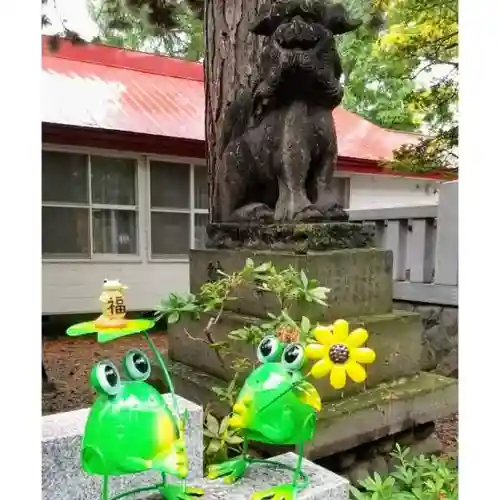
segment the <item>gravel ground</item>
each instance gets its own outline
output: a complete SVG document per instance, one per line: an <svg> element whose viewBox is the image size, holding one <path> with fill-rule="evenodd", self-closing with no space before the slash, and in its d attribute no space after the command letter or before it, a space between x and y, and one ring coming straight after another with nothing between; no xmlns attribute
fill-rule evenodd
<svg viewBox="0 0 500 500"><path fill-rule="evenodd" d="M89 372L95 362L105 358L111 359L120 367L122 355L133 347L143 349L150 357L152 354L143 338L135 334L106 344L98 344L94 336L75 338L64 337L51 340L44 340L43 347L43 356L49 379L55 383L55 390L42 391L42 415L79 409L90 406L94 399L94 395L89 385ZM452 416L437 422L436 429L436 434L442 443L445 455L455 455L457 448L457 438L458 414ZM167 337L164 333L151 333L151 337L159 350L166 353L168 348Z"/></svg>

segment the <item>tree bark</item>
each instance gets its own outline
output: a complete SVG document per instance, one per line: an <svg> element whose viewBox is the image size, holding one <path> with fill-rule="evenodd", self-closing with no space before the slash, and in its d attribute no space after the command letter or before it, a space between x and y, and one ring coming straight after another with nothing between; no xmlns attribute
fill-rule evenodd
<svg viewBox="0 0 500 500"><path fill-rule="evenodd" d="M204 66L205 88L205 133L209 191L210 223L213 219L214 179L218 162L222 154L220 136L225 113L239 89L247 87L255 70L262 46L262 41L248 31L256 16L258 8L269 0L206 0L204 21L205 35L205 51Z"/></svg>

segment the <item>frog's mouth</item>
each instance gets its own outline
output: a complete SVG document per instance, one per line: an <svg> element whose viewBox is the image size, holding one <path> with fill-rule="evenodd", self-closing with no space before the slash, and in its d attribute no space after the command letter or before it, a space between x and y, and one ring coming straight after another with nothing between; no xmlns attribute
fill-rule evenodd
<svg viewBox="0 0 500 500"><path fill-rule="evenodd" d="M232 428L239 429L243 429L247 428L249 423L250 409L253 399L249 392L248 392L241 397L240 397L234 405L232 409L232 415L229 420L228 425Z"/></svg>
<svg viewBox="0 0 500 500"><path fill-rule="evenodd" d="M152 468L172 475L181 479L187 478L188 472L188 460L185 442L183 438L180 438L174 442L171 448L168 452L159 454L153 461L153 465Z"/></svg>

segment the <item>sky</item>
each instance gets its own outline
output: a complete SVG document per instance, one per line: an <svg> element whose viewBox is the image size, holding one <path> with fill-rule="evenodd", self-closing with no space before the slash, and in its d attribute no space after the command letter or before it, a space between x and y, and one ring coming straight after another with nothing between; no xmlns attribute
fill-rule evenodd
<svg viewBox="0 0 500 500"><path fill-rule="evenodd" d="M44 34L50 34L62 31L62 27L61 18L68 28L78 33L84 38L92 38L98 34L98 30L96 25L92 20L89 14L87 4L87 0L48 0L47 6L43 10L49 17L53 25L42 30Z"/></svg>

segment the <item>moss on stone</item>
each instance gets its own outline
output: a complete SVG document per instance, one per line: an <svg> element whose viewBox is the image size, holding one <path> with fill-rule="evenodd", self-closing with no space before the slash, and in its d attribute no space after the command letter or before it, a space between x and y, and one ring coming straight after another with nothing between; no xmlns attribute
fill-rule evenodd
<svg viewBox="0 0 500 500"><path fill-rule="evenodd" d="M371 408L378 408L389 405L392 400L404 400L413 399L419 396L440 390L456 384L456 380L432 374L426 373L421 373L409 378L405 377L386 383L379 384L376 388L354 395L348 397L339 401L331 402L324 405L322 410L318 416L319 420L341 417L345 415L351 415L356 412Z"/></svg>
<svg viewBox="0 0 500 500"><path fill-rule="evenodd" d="M240 223L214 223L207 226L208 239L207 248L230 249L237 249L244 248L258 250L262 249L281 250L289 250L299 254L311 251L318 251L355 248L364 248L374 246L375 226L371 223L343 222L328 222L324 223L286 223L280 224Z"/></svg>

